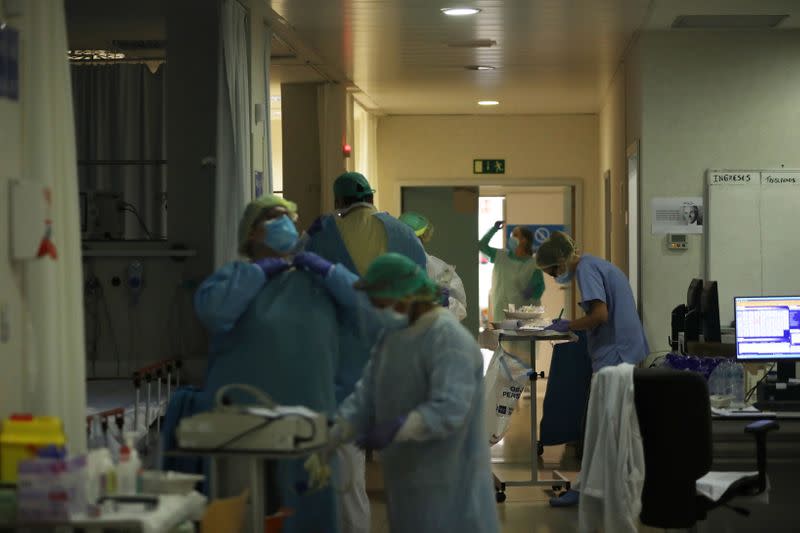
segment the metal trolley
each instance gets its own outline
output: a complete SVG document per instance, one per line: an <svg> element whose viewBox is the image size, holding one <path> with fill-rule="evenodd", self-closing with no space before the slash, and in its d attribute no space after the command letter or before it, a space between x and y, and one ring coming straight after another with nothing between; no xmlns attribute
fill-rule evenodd
<svg viewBox="0 0 800 533"><path fill-rule="evenodd" d="M531 480L503 482L493 473L494 486L496 494L496 502L501 503L506 500L505 488L509 487L548 486L556 490L562 488L570 490L570 481L558 471L554 470L552 479L539 479L538 464L538 457L541 453L538 437L536 381L544 376L544 372L536 372L536 343L544 341L566 341L575 342L578 338L572 333L562 334L533 330L501 330L499 336L499 342L530 342L530 358L531 370L529 374L531 382L531 441L532 445L531 460Z"/></svg>

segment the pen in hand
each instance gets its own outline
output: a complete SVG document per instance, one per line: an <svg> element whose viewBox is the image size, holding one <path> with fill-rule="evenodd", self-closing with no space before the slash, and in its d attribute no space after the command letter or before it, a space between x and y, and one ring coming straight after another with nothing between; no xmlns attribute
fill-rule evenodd
<svg viewBox="0 0 800 533"><path fill-rule="evenodd" d="M561 320L562 317L564 312L564 308L562 306L562 308L557 319L555 320Z"/></svg>

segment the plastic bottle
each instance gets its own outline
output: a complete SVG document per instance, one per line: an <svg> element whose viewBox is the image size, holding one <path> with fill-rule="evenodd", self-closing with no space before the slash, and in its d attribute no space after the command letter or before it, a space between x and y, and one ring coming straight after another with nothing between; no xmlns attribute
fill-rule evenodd
<svg viewBox="0 0 800 533"><path fill-rule="evenodd" d="M95 465L94 469L97 473L98 485L98 496L113 495L117 493L117 479L115 467L110 452L107 448L101 448L92 452L95 456L93 461Z"/></svg>
<svg viewBox="0 0 800 533"><path fill-rule="evenodd" d="M117 468L117 476L119 483L119 493L129 495L138 493L138 479L141 468L141 461L135 448L129 444L123 445L120 451L120 459Z"/></svg>
<svg viewBox="0 0 800 533"><path fill-rule="evenodd" d="M709 377L708 385L710 395L724 395L726 383L725 382L725 363L721 363L714 369Z"/></svg>
<svg viewBox="0 0 800 533"><path fill-rule="evenodd" d="M732 370L732 406L737 407L744 407L744 381L745 377L744 373L744 369L742 365L738 363L731 364Z"/></svg>

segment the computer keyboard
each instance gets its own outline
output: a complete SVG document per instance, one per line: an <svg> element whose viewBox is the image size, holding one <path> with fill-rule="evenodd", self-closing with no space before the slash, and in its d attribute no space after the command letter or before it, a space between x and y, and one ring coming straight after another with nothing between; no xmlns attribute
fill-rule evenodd
<svg viewBox="0 0 800 533"><path fill-rule="evenodd" d="M800 401L759 401L755 403L755 407L762 411L773 412L800 412Z"/></svg>

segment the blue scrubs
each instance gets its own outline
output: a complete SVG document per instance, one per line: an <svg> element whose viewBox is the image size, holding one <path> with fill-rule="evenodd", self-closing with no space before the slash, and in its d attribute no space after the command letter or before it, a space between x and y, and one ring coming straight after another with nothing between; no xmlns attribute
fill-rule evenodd
<svg viewBox="0 0 800 533"><path fill-rule="evenodd" d="M294 270L284 272L266 281L261 273L261 287L250 263L237 262L226 266L202 284L195 298L196 313L215 335L210 357L205 390L208 405L220 387L233 383L244 383L260 388L282 405L303 405L313 410L331 415L335 412L334 378L339 360L338 342L340 326L334 301L318 276L307 272ZM278 461L278 481L282 505L295 509L295 515L287 520L283 530L288 533L337 533L338 524L335 488L329 487L312 494L298 496L295 489L298 482L308 480L301 460ZM253 401L243 396L242 401Z"/></svg>
<svg viewBox="0 0 800 533"><path fill-rule="evenodd" d="M575 276L581 295L579 304L587 314L591 310L590 301L597 300L607 304L609 314L608 321L593 329L588 331L588 347L594 373L605 366L613 366L623 363L637 364L644 360L649 352L649 348L628 279L621 270L609 262L591 255L583 254L578 263Z"/></svg>
<svg viewBox="0 0 800 533"><path fill-rule="evenodd" d="M336 398L339 403L350 394L361 377L365 366L369 358L372 345L364 339L370 335L359 334L352 328L341 329L340 350L342 358L336 378ZM324 215L319 221L319 229L311 233L306 250L317 254L332 262L341 264L352 272L358 272L336 224L335 215ZM427 268L425 251L411 228L386 213L376 213L372 216L377 217L383 224L387 234L387 251L401 254L410 258L423 269Z"/></svg>

